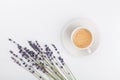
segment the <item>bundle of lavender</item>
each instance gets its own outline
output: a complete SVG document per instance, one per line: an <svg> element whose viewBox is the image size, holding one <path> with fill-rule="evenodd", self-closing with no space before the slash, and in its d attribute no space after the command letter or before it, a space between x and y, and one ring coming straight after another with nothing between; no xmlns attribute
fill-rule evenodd
<svg viewBox="0 0 120 80"><path fill-rule="evenodd" d="M38 41L28 41L28 43L31 48L31 50L26 47L24 47L17 43L11 39L8 40L12 42L17 46L18 50L18 52L17 53L19 54L16 54L11 50L10 49L11 56L12 54L11 58L15 63L22 67L26 70L33 74L37 79L38 77L38 80L76 80L74 76L64 61L60 54L60 53L54 44L49 45L45 45L47 44L40 46L42 45L39 45Z"/></svg>

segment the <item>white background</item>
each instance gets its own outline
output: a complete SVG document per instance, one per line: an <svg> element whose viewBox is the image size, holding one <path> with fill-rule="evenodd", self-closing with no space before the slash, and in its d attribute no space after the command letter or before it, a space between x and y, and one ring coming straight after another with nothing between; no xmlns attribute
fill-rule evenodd
<svg viewBox="0 0 120 80"><path fill-rule="evenodd" d="M38 80L34 77L28 72L21 68L15 64L14 64L10 58L9 49L14 49L12 43L8 42L8 38L11 38L22 44L27 44L26 41L29 40L37 40L40 42L51 43L55 43L59 49L66 62L78 80L120 80L120 27L120 1L118 0L0 0L0 80ZM97 52L92 55L83 57L78 57L78 58L70 56L64 49L61 43L60 38L60 34L62 29L66 23L68 21L72 19L79 17L86 17L90 19L96 24L99 29L101 36L101 44Z"/></svg>

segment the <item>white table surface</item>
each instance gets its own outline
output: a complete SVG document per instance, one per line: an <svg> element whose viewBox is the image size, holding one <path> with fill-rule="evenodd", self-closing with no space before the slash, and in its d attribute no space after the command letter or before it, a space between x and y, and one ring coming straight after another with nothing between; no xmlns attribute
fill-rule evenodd
<svg viewBox="0 0 120 80"><path fill-rule="evenodd" d="M38 80L34 77L28 72L21 68L15 64L14 64L10 58L9 49L15 49L11 47L14 46L8 42L8 38L11 38L15 40L20 43L25 45L27 40L37 40L40 42L51 43L55 43L59 49L66 62L78 80L120 80L120 21L120 1L118 0L0 0L0 53L0 80ZM60 38L60 34L62 29L67 22L68 21L72 19L79 17L85 17L90 19L96 24L99 29L101 37L101 44L97 51L93 55L82 57L73 57L66 52L61 43Z"/></svg>

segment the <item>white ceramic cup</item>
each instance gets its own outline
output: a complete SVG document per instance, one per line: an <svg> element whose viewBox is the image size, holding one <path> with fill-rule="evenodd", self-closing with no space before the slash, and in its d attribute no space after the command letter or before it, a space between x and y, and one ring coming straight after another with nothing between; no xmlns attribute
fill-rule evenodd
<svg viewBox="0 0 120 80"><path fill-rule="evenodd" d="M87 50L88 53L91 53L91 49L90 48L94 42L94 34L92 30L93 29L88 28L90 27L83 26L79 26L73 30L71 34L71 41L73 46L78 49L83 50ZM88 30L91 34L92 36L92 40L90 44L86 47L85 48L81 48L75 45L75 43L73 41L73 34L79 29L84 29Z"/></svg>

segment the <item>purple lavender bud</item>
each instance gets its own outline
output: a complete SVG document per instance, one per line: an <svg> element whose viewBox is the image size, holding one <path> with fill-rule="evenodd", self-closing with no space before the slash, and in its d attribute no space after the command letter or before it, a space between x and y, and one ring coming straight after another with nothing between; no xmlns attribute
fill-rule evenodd
<svg viewBox="0 0 120 80"><path fill-rule="evenodd" d="M14 52L10 50L9 52L12 53Z"/></svg>
<svg viewBox="0 0 120 80"><path fill-rule="evenodd" d="M59 55L58 59L59 59L61 63L64 63L63 58L62 59Z"/></svg>
<svg viewBox="0 0 120 80"><path fill-rule="evenodd" d="M34 71L31 72L32 74L36 72Z"/></svg>
<svg viewBox="0 0 120 80"><path fill-rule="evenodd" d="M7 40L12 41L12 39L10 38Z"/></svg>
<svg viewBox="0 0 120 80"><path fill-rule="evenodd" d="M17 47L18 45L18 49L20 49L21 51L22 45L21 47L18 43Z"/></svg>

